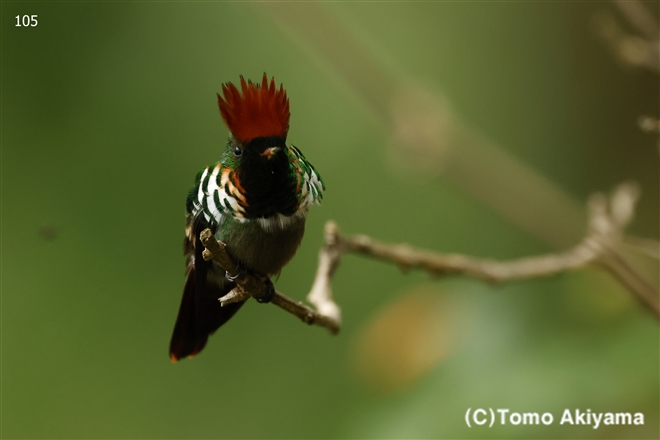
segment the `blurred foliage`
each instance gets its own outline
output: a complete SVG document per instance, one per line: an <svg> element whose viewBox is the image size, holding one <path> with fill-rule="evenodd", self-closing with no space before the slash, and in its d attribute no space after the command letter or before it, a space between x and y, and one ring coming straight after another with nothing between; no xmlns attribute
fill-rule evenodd
<svg viewBox="0 0 660 440"><path fill-rule="evenodd" d="M333 286L344 315L344 326L338 338L306 325L279 310L252 302L215 335L199 357L172 365L166 353L184 282L182 248L185 197L199 169L216 161L227 137L214 98L222 83L267 72L285 85L292 103L290 138L321 173L328 187L323 207L312 209L303 246L277 282L277 289L302 300L313 278L324 221L334 218L343 230L434 249L501 259L548 251L547 245L443 179L394 173L385 149L392 135L322 58L310 56L294 33L275 24L257 3L166 2L2 2L2 438L301 438L305 437L544 438L658 438L658 323L607 275L591 270L494 287L457 277L429 283L425 274L402 275L393 267L351 256L345 258ZM559 3L399 3L322 4L369 51L376 45L411 76L444 91L458 117L563 188L581 204L589 194L631 178L642 185L642 198L632 233L658 239L658 139L636 127L639 114L658 115L658 75L618 65L588 25L596 12L613 7L603 2ZM463 420L468 406L554 413L553 426L504 426L469 430ZM557 424L565 409L645 412L643 427L574 427ZM14 27L16 14L38 14L38 27Z"/></svg>

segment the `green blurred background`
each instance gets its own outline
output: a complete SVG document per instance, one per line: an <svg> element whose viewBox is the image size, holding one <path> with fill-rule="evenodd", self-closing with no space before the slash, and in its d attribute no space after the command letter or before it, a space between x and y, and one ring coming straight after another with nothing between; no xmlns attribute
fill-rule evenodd
<svg viewBox="0 0 660 440"><path fill-rule="evenodd" d="M659 337L657 321L605 273L592 269L495 287L457 276L435 280L422 273L401 274L394 266L346 255L334 281L334 291L345 321L336 338L273 307L252 302L214 336L200 356L173 365L166 354L184 283L182 244L186 195L198 170L217 160L227 136L214 97L224 82L260 77L264 71L286 86L292 108L290 138L323 175L327 188L323 206L311 210L303 246L277 282L278 290L302 300L312 283L325 220L336 220L343 231L437 250L504 259L555 251L577 241L584 230L582 206L593 191L608 191L624 180L638 181L643 192L631 234L658 239L658 138L636 126L639 115L658 116L658 74L619 62L596 30L599 17L612 17L628 32L634 31L611 3L323 3L2 2L2 438L328 438L339 437L496 438L658 438ZM428 167L421 167L428 153L401 148L389 115L398 110L383 106L404 82L443 98L452 119L498 154L551 185L579 214L565 215L560 205L540 228L572 219L558 240L541 237L511 219L531 208L522 200L507 211L477 189L485 187L506 198L498 179L518 175L493 163L487 173L461 173L430 151ZM551 412L556 418L552 426L465 427L464 414L469 407ZM642 427L580 427L558 424L563 409L644 412L646 419ZM14 27L16 14L38 14L38 27ZM657 286L657 260L639 258L639 263ZM325 50L307 33L328 30ZM467 164L485 162L478 153ZM657 18L658 4L646 4ZM521 179L515 186L534 187Z"/></svg>

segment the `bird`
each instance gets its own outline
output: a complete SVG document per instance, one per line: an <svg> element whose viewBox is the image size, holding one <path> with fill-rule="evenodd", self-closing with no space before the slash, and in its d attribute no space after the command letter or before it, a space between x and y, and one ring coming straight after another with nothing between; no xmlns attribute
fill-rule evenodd
<svg viewBox="0 0 660 440"><path fill-rule="evenodd" d="M194 186L188 193L186 207L187 211L184 244L186 279L179 309L169 348L170 359L174 362L197 355L205 346L210 335L229 320L244 304L246 300L221 306L219 299L237 286L235 281L216 261L205 261L202 255L204 248L200 240L200 232L208 228L213 232L215 239L225 243L227 252L243 271L264 277L279 276L282 269L294 256L303 238L307 213L310 207L321 203L325 186L321 176L298 148L286 144L290 117L289 99L282 84L277 88L273 77L269 80L265 72L260 85L240 76L240 91L231 81L222 85L222 95L217 94L220 115L229 131L227 143L217 162L197 172ZM275 291L270 278L266 278L268 294L258 302L269 302Z"/></svg>

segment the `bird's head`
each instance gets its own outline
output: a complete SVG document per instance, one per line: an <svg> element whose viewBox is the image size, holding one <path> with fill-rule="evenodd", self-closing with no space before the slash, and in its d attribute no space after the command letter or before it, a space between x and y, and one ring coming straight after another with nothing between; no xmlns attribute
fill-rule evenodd
<svg viewBox="0 0 660 440"><path fill-rule="evenodd" d="M226 155L233 155L233 161L236 165L248 162L258 161L265 164L283 155L290 120L289 102L285 91L282 85L276 90L274 78L269 81L265 72L261 84L246 81L241 75L240 82L241 91L232 83L223 84L222 89L223 96L217 93L220 113L231 134Z"/></svg>

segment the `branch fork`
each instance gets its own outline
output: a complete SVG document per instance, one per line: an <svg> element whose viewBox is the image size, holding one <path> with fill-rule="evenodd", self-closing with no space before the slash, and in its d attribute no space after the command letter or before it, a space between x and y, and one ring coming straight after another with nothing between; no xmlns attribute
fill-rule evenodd
<svg viewBox="0 0 660 440"><path fill-rule="evenodd" d="M628 262L622 253L622 244L633 246L634 241L624 234L624 229L633 220L635 205L639 198L639 188L633 183L623 183L616 187L609 198L601 193L593 194L588 203L589 222L585 236L575 247L559 253L551 253L505 261L500 261L450 253L439 253L428 250L414 248L406 244L392 244L381 242L365 235L343 236L334 222L327 222L325 229L326 248L320 252L331 260L326 263L329 267L326 273L332 276L343 253L355 253L392 263L405 271L412 269L424 270L432 276L438 276L454 274L467 276L495 284L503 282L530 278L550 276L591 265L599 266L617 279L634 297L660 320L660 311L657 288L632 266ZM637 250L652 256L646 249L654 246L657 251L658 243L651 239ZM327 294L331 294L329 279L324 288Z"/></svg>

